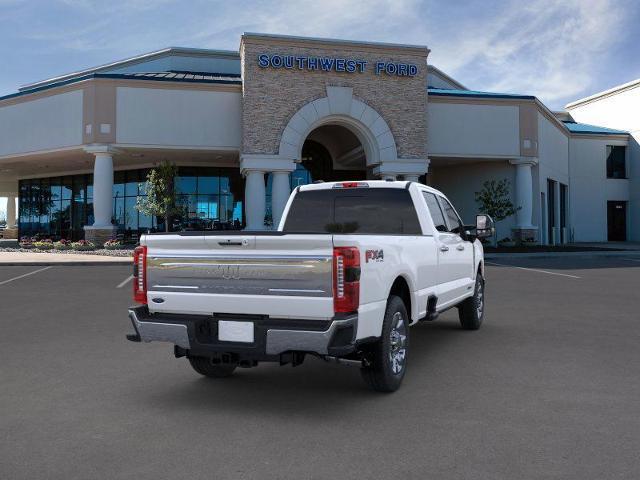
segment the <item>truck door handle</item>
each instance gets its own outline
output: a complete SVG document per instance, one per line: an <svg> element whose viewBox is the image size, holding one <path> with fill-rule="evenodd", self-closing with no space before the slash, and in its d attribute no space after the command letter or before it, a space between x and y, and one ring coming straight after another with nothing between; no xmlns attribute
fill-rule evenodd
<svg viewBox="0 0 640 480"><path fill-rule="evenodd" d="M463 251L465 249L464 245L459 245L455 248L459 251Z"/></svg>
<svg viewBox="0 0 640 480"><path fill-rule="evenodd" d="M443 245L440 247L440 251L442 252L446 252L449 251L449 247L445 245Z"/></svg>
<svg viewBox="0 0 640 480"><path fill-rule="evenodd" d="M218 245L223 246L241 246L242 244L242 242L235 242L228 241L224 242L218 242Z"/></svg>

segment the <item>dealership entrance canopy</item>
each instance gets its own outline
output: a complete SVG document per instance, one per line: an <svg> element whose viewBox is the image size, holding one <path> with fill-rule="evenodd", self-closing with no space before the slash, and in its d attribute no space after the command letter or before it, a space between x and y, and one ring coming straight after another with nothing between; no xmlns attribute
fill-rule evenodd
<svg viewBox="0 0 640 480"><path fill-rule="evenodd" d="M427 62L429 51L426 47L245 33L238 52L177 48L170 48L24 86L17 93L0 98L0 195L9 197L7 216L10 228L4 236L35 235L103 241L116 235L135 241L141 232L163 228L161 219L144 216L134 208L138 197L145 194L146 171L166 159L180 167L175 183L183 213L170 228L209 229L268 229L277 225L292 187L318 180L398 179L426 182L448 194L468 224L479 209L474 196L487 180L507 180L516 214L499 222L499 236L553 243L612 240L609 222L617 224L616 239L640 239L637 198L633 193L638 187L637 152L633 132L578 123L568 112L551 112L533 96L472 91Z"/></svg>

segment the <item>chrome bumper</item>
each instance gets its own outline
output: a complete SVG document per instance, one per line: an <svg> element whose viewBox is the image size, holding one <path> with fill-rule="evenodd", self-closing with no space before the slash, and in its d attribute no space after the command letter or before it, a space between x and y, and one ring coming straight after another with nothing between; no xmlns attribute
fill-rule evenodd
<svg viewBox="0 0 640 480"><path fill-rule="evenodd" d="M261 340L257 338L255 346L224 343L218 343L205 346L213 351L222 352L248 348L260 348L265 355L271 356L278 355L290 351L311 352L321 355L335 354L330 350L332 341L337 331L346 328L351 328L353 333L350 343L354 343L357 330L357 314L353 316L332 320L326 330L310 330L275 328L267 328L265 333L263 329ZM126 337L134 341L151 342L155 341L172 343L186 350L203 348L203 344L193 345L190 339L188 323L189 315L181 318L186 323L172 323L168 321L150 321L146 319L140 320L136 309L129 309L129 317L136 331L136 335L130 335Z"/></svg>

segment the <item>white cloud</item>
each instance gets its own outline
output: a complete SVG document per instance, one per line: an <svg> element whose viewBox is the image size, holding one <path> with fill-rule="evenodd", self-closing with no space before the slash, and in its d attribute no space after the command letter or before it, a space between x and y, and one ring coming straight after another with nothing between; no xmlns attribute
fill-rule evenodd
<svg viewBox="0 0 640 480"><path fill-rule="evenodd" d="M621 2L602 0L587 2L583 0L567 0L560 2L549 0L540 0L526 3L513 2L495 19L475 23L469 19L460 34L461 40L434 44L434 59L442 68L460 76L472 88L530 94L534 94L557 107L564 100L580 96L594 84L594 72L600 55L605 55L619 41L625 18L625 9Z"/></svg>
<svg viewBox="0 0 640 480"><path fill-rule="evenodd" d="M470 87L476 89L534 94L557 108L565 100L574 99L592 90L606 67L600 65L609 61L609 52L619 40L629 36L629 11L637 11L637 6L630 0L497 0L493 2L416 0L262 0L237 2L200 0L187 2L176 0L58 0L49 4L45 12L34 8L27 14L39 22L20 34L23 38L41 44L39 51L62 56L69 52L80 52L83 58L95 58L98 63L172 45L216 48L237 49L241 33L246 31L404 43L426 44L432 51L429 61ZM69 71L62 60L61 71Z"/></svg>

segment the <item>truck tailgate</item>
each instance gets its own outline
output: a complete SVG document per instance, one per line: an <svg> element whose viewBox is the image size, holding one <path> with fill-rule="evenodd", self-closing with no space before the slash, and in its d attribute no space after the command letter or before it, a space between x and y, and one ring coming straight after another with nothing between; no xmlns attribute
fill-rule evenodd
<svg viewBox="0 0 640 480"><path fill-rule="evenodd" d="M265 233L246 232L248 234L182 235L149 235L142 242L147 245L147 284L149 309L153 312L200 314L222 313L264 315L282 318L329 318L333 316L332 267L332 235Z"/></svg>

